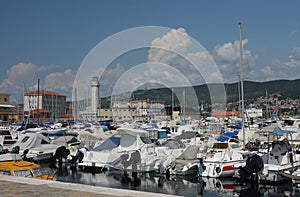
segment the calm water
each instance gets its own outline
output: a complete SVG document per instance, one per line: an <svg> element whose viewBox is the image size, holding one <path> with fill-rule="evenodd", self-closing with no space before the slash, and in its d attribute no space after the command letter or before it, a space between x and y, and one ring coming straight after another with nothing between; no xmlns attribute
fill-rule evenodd
<svg viewBox="0 0 300 197"><path fill-rule="evenodd" d="M282 184L277 186L265 185L259 185L247 183L239 183L234 179L221 179L189 177L173 177L167 178L164 176L160 176L149 174L139 174L137 178L133 178L131 174L127 175L118 171L101 173L94 173L84 172L75 167L65 166L62 169L50 168L48 164L41 164L42 168L46 171L53 174L57 177L58 181L75 183L114 188L118 188L134 190L168 194L192 197L199 196L204 196L208 197L217 196L252 196L250 197L259 196L300 196L300 189L298 189L290 183Z"/></svg>

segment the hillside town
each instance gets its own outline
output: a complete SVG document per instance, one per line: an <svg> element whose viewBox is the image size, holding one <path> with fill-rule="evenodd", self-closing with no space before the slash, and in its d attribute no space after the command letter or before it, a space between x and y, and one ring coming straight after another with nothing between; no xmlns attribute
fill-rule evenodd
<svg viewBox="0 0 300 197"><path fill-rule="evenodd" d="M222 115L228 116L232 116L233 112L241 113L241 105L239 101L227 103L227 111L211 114L207 108L203 107L198 110L189 108L185 108L182 106L170 106L166 105L161 101L157 101L146 98L138 100L122 101L114 102L112 107L106 108L101 108L98 100L97 104L92 103L93 99L82 101L76 112L80 112L75 114L74 106L67 96L59 93L45 90L26 92L24 98L24 103L16 105L10 103L10 93L0 93L0 121L3 123L19 123L23 121L30 120L34 122L38 120L46 122L53 121L73 119L78 119L95 120L99 122L104 121L116 122L135 121L163 120L174 120L178 121L204 118L208 116ZM263 118L265 119L299 115L300 99L285 98L279 93L273 93L267 96L261 96L255 99L249 99L245 98L245 106L248 118ZM91 104L97 105L92 113L89 107Z"/></svg>

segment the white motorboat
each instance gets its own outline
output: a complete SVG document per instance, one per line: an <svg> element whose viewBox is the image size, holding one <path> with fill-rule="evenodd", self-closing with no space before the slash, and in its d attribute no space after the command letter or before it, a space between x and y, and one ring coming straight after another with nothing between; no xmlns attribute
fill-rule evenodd
<svg viewBox="0 0 300 197"><path fill-rule="evenodd" d="M82 163L77 164L85 169L92 168L104 168L121 170L125 171L142 172L148 172L153 171L158 158L155 152L155 145L150 141L148 132L144 130L139 129L125 128L118 128L117 132L120 136L120 144L116 147L111 149L98 151L87 151L84 155Z"/></svg>
<svg viewBox="0 0 300 197"><path fill-rule="evenodd" d="M193 175L198 173L199 163L199 159L198 161L197 156L199 149L199 147L195 145L191 145L187 147L182 154L173 161L171 167L169 171L171 175Z"/></svg>
<svg viewBox="0 0 300 197"><path fill-rule="evenodd" d="M236 150L230 150L228 149L223 151L214 153L212 156L210 156L202 158L202 163L200 159L199 171L199 175L203 177L214 177L218 178L223 177L231 177L238 171L239 167L245 165L246 160L245 159L241 153L240 153Z"/></svg>
<svg viewBox="0 0 300 197"><path fill-rule="evenodd" d="M282 139L278 140L273 140L271 150L262 157L264 162L264 168L260 175L259 176L260 181L263 182L278 182L288 180L290 180L290 177L286 176L286 174L291 174L296 169L300 167L300 154L297 154L292 148L287 138ZM283 132L287 132L285 131L280 131Z"/></svg>
<svg viewBox="0 0 300 197"><path fill-rule="evenodd" d="M38 161L51 159L52 157L55 153L58 147L60 147L59 145L51 144L50 140L46 137L39 133L27 133L23 134L19 134L18 137L18 141L13 145L15 146L19 146L20 150L20 154L24 156L28 159Z"/></svg>

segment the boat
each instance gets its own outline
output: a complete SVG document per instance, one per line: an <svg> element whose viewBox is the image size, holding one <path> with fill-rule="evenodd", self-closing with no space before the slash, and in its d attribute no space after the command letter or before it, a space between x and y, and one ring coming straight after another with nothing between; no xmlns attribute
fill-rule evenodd
<svg viewBox="0 0 300 197"><path fill-rule="evenodd" d="M263 154L262 158L264 162L264 168L260 174L259 176L260 182L265 183L273 183L286 181L290 181L292 179L289 177L285 175L288 174L292 174L296 169L300 167L300 154L299 154L294 150L293 149L288 139L284 137L284 138L279 139L272 142L272 146L270 151L264 155ZM275 133L280 134L286 133L290 133L293 131L276 130Z"/></svg>
<svg viewBox="0 0 300 197"><path fill-rule="evenodd" d="M170 166L168 170L169 170L170 175L179 175L183 176L194 175L198 173L199 164L199 160L197 159L197 155L199 151L199 146L194 145L190 145L181 153L179 157L175 158L175 159Z"/></svg>
<svg viewBox="0 0 300 197"><path fill-rule="evenodd" d="M177 139L169 139L162 143L157 147L155 149L155 153L158 159L155 168L157 169L156 172L160 174L173 175L184 175L184 176L188 175L197 174L199 162L198 163L197 155L199 151L199 146L195 145L190 145L184 144L181 140Z"/></svg>
<svg viewBox="0 0 300 197"><path fill-rule="evenodd" d="M300 131L299 127L300 125L300 118L293 117L289 117L287 118L283 118L283 122L282 129L285 130L289 130L297 132Z"/></svg>
<svg viewBox="0 0 300 197"><path fill-rule="evenodd" d="M211 148L210 146L205 154L199 154L198 157L200 161L199 170L199 175L203 177L212 177L216 178L227 177L231 177L238 171L239 167L245 164L246 160L243 153L242 153L240 144L236 136L239 133L236 131L234 132L226 132L222 134L217 139L213 144Z"/></svg>
<svg viewBox="0 0 300 197"><path fill-rule="evenodd" d="M20 148L20 153L24 158L26 160L41 161L46 160L50 160L60 146L60 145L51 144L51 143L50 139L39 133L26 133L24 134L20 133L18 137L18 140L15 144L15 146L19 146Z"/></svg>
<svg viewBox="0 0 300 197"><path fill-rule="evenodd" d="M238 171L241 166L245 165L246 160L240 152L236 150L232 150L228 149L223 151L214 153L212 156L201 158L200 159L199 171L199 175L203 177L212 177L216 178L227 177L233 177L234 174Z"/></svg>
<svg viewBox="0 0 300 197"><path fill-rule="evenodd" d="M12 138L12 136L10 132L9 128L5 127L1 127L0 130L0 143L3 147L8 148L9 148L15 144L17 140Z"/></svg>
<svg viewBox="0 0 300 197"><path fill-rule="evenodd" d="M45 180L50 180L55 181L56 179L54 176L47 174L44 173L38 164L31 162L22 160L21 156L19 154L15 153L2 151L0 155L0 174L5 175L14 176L27 177Z"/></svg>
<svg viewBox="0 0 300 197"><path fill-rule="evenodd" d="M91 148L95 147L99 142L107 139L113 135L116 134L115 130L112 131L107 128L106 126L102 126L99 124L92 122L88 122L80 123L80 122L73 125L72 126L68 131L68 133L74 132L72 133L77 133L77 137L80 142L81 140L81 143Z"/></svg>
<svg viewBox="0 0 300 197"><path fill-rule="evenodd" d="M120 141L118 145L110 149L100 150L93 150L85 152L82 162L77 165L88 171L92 169L101 171L103 168L111 170L117 170L137 172L149 172L154 171L155 164L158 159L155 153L154 145L149 138L149 133L146 131L141 129L125 128L118 128L117 132L120 137Z"/></svg>

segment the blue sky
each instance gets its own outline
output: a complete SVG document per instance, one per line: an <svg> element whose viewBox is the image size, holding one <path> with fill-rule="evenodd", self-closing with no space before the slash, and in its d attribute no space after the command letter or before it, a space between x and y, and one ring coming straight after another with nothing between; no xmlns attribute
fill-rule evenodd
<svg viewBox="0 0 300 197"><path fill-rule="evenodd" d="M300 78L300 22L299 1L209 1L181 1L167 0L163 1L155 0L150 1L130 0L74 1L69 0L39 1L30 0L26 1L2 0L0 4L0 64L1 68L0 79L0 91L11 94L11 100L18 103L22 102L22 91L24 82L28 91L36 88L36 80L40 77L43 88L63 93L70 96L77 71L86 55L100 42L110 36L126 29L145 26L160 26L175 29L183 28L186 33L202 44L211 55L220 69L225 81L233 82L237 75L236 66L238 60L236 55L225 50L236 47L235 43L239 38L237 22L242 21L245 58L244 68L245 72L245 79L249 80L262 81L280 79L293 79ZM120 62L114 61L119 70L141 61L147 60L147 51L145 56L141 55L137 57L120 58Z"/></svg>

